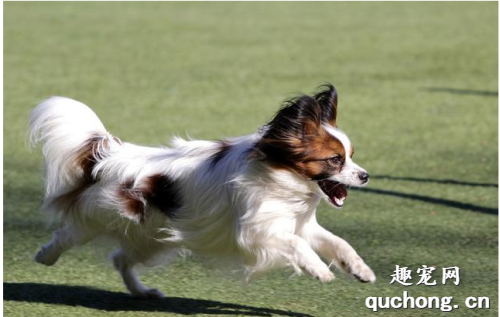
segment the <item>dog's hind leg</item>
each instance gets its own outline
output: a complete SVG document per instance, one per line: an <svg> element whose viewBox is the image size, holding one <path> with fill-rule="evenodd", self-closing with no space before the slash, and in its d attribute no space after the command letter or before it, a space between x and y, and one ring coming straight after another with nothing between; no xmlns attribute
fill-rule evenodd
<svg viewBox="0 0 500 317"><path fill-rule="evenodd" d="M134 297L143 298L148 298L152 299L165 297L163 293L157 289L152 288L148 288L141 283L135 272L133 268L138 261L131 256L122 250L124 249L118 249L112 254L112 258L114 266L121 276L126 286L129 291Z"/></svg>
<svg viewBox="0 0 500 317"><path fill-rule="evenodd" d="M71 248L75 245L80 245L84 244L89 241L97 235L97 233L93 232L78 233L78 231L70 229L70 228L66 226L54 232L51 240L41 248L34 258L35 262L49 266L55 264L59 258L63 253Z"/></svg>
<svg viewBox="0 0 500 317"><path fill-rule="evenodd" d="M68 250L73 246L73 242L70 235L67 230L61 229L54 232L51 241L43 246L35 256L34 259L37 262L49 266L55 264L58 259L62 253Z"/></svg>

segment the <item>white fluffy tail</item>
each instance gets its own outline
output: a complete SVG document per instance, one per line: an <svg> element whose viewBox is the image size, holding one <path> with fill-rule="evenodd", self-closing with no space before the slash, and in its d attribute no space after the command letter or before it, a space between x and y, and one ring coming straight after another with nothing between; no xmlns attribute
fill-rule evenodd
<svg viewBox="0 0 500 317"><path fill-rule="evenodd" d="M30 118L30 128L29 135L32 147L43 142L43 154L45 158L45 180L46 190L45 197L48 201L76 189L88 181L91 176L93 167L98 160L103 158L115 146L122 143L107 132L104 126L95 113L88 107L82 103L68 98L60 97L53 97L39 104L32 112Z"/></svg>

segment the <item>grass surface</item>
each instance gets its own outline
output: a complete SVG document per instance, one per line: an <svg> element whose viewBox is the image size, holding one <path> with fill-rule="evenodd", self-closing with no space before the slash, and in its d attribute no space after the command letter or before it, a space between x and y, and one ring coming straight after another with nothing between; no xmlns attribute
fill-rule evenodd
<svg viewBox="0 0 500 317"><path fill-rule="evenodd" d="M377 315L418 316L444 315L465 316L498 315L497 120L498 19L496 3L101 3L4 3L4 316L155 316L176 315L321 316L365 316L375 314L363 305L367 296L401 296L405 289L412 296L453 296L460 308L446 314L435 309L388 309ZM171 266L142 273L145 284L157 287L172 297L149 303L128 298L118 276L104 259L113 246L96 242L65 254L54 267L43 267L32 262L32 256L51 236L39 209L42 197L42 162L40 152L29 153L24 142L28 114L38 101L52 95L65 95L90 104L111 132L126 141L154 145L165 143L173 133L211 139L250 133L272 116L282 100L300 91L309 92L324 81L333 81L340 93L338 122L356 146L356 160L374 176L367 190L351 191L346 205L340 212L322 204L317 212L320 223L350 242L377 274L376 284L364 285L340 273L332 283L322 284L308 277L290 277L290 271L274 272L245 287L241 281L193 259L175 261ZM389 283L396 264L415 270L423 264L437 266L436 280L440 281L441 267L460 266L461 285L404 286ZM490 310L468 310L463 303L467 296L489 296L492 302ZM413 282L419 281L415 271Z"/></svg>

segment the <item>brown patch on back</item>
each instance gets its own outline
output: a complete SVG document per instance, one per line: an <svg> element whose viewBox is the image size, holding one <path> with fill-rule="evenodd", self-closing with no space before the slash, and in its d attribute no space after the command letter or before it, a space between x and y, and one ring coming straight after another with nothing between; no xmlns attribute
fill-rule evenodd
<svg viewBox="0 0 500 317"><path fill-rule="evenodd" d="M145 217L145 210L146 202L143 196L143 191L139 188L134 188L134 180L130 180L125 182L119 190L118 195L123 203L126 214L139 222L143 222Z"/></svg>
<svg viewBox="0 0 500 317"><path fill-rule="evenodd" d="M83 176L86 183L94 183L98 181L98 179L92 176L92 172L98 160L103 158L104 153L110 148L108 137L95 134L90 138L89 138L80 149L77 154L76 163L77 167L81 168L83 172ZM118 143L122 144L121 140L113 136L113 140Z"/></svg>
<svg viewBox="0 0 500 317"><path fill-rule="evenodd" d="M82 195L86 190L98 181L98 178L92 176L92 172L98 160L103 158L110 147L108 137L102 135L94 134L88 139L86 141L77 152L74 164L76 169L81 169L82 173L82 179L78 186L69 192L50 199L45 202L45 208L57 209L68 213L73 208L78 208L76 206ZM113 140L118 143L122 144L121 140L113 136Z"/></svg>
<svg viewBox="0 0 500 317"><path fill-rule="evenodd" d="M152 205L171 218L174 216L173 212L181 206L181 201L176 182L167 176L165 175L157 174L147 177L140 185L136 186L134 180L130 180L123 184L119 190L118 195L124 204L125 213L131 218L136 220L143 223L147 216L146 211L148 205Z"/></svg>

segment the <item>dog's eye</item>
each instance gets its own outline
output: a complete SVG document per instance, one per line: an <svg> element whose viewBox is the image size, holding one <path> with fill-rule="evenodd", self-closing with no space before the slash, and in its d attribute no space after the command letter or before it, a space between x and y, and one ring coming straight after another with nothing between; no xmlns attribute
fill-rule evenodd
<svg viewBox="0 0 500 317"><path fill-rule="evenodd" d="M336 165L343 163L342 162L341 158L340 156L337 156L330 158L327 160Z"/></svg>

